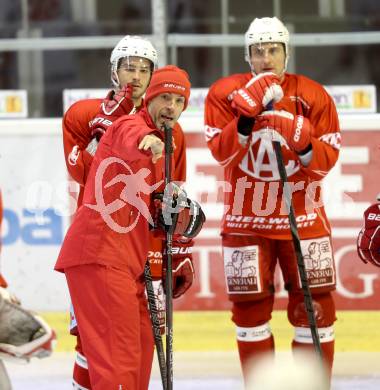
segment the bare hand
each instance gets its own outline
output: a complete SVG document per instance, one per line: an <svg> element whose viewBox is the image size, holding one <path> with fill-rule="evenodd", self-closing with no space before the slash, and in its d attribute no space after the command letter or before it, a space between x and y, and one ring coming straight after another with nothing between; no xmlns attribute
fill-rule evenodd
<svg viewBox="0 0 380 390"><path fill-rule="evenodd" d="M158 159L162 157L164 148L164 144L162 140L157 137L157 136L150 134L151 135L146 135L142 140L139 145L139 150L146 150L150 149L153 155L152 160L153 163L156 163Z"/></svg>

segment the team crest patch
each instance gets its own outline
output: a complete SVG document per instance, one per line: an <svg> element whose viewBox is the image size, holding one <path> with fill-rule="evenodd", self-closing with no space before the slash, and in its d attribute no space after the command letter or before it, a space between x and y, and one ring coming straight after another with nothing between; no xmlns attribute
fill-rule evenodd
<svg viewBox="0 0 380 390"><path fill-rule="evenodd" d="M227 291L230 294L235 294L254 293L261 292L262 290L260 279L259 260L258 261L259 251L258 246L252 246L231 248L233 247L223 247L225 272Z"/></svg>
<svg viewBox="0 0 380 390"><path fill-rule="evenodd" d="M310 288L311 287L321 287L333 285L335 284L335 273L332 250L329 237L323 237L323 238L304 240L301 241L301 247L304 258L306 272Z"/></svg>

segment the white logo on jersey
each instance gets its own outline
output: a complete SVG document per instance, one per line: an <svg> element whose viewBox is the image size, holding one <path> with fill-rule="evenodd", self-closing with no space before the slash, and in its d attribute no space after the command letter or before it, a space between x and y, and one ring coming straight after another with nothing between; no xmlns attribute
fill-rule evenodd
<svg viewBox="0 0 380 390"><path fill-rule="evenodd" d="M334 148L338 150L340 150L341 146L341 134L338 132L334 132L336 133L328 133L323 135L318 139L330 145Z"/></svg>
<svg viewBox="0 0 380 390"><path fill-rule="evenodd" d="M148 207L141 197L141 193L148 195L152 193L162 184L163 180L150 186L145 180L151 173L148 168L141 168L138 172L134 173L125 161L116 157L109 157L101 161L96 171L95 180L95 198L96 204L85 204L83 205L100 213L105 223L114 231L120 233L127 233L132 230L136 226L141 214L153 227L154 222ZM113 219L114 213L126 206L128 204L138 210L133 221L127 226L121 226ZM121 191L119 197L106 205L103 190L118 183L123 183L124 187ZM114 177L105 184L103 184L103 178L107 169L112 164L117 164L121 165L126 173L120 173Z"/></svg>
<svg viewBox="0 0 380 390"><path fill-rule="evenodd" d="M253 177L262 181L276 181L280 180L280 176L278 170L276 156L273 147L271 135L265 130L252 133L251 144L246 154L243 158L239 166L244 172ZM298 162L294 160L289 160L285 168L288 177L290 177L300 169L300 166ZM277 138L283 146L288 147L283 137L280 134ZM253 146L258 143L257 153L255 154Z"/></svg>
<svg viewBox="0 0 380 390"><path fill-rule="evenodd" d="M368 220L380 221L380 214L373 213L369 213L367 219Z"/></svg>
<svg viewBox="0 0 380 390"><path fill-rule="evenodd" d="M221 133L223 131L219 128L211 127L207 125L206 125L204 129L205 130L205 134L206 142L210 141L213 137Z"/></svg>
<svg viewBox="0 0 380 390"><path fill-rule="evenodd" d="M75 145L72 150L68 156L68 161L69 165L75 166L79 157L80 152L79 150L79 146L77 145Z"/></svg>

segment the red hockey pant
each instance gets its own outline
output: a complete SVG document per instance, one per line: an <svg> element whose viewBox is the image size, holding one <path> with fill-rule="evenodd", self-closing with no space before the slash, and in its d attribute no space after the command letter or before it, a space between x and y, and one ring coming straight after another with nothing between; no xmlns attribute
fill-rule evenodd
<svg viewBox="0 0 380 390"><path fill-rule="evenodd" d="M92 390L116 389L146 390L148 386L153 357L154 342L144 291L144 285L131 276L128 271L94 264L65 268L65 273L77 321L84 354L87 359Z"/></svg>

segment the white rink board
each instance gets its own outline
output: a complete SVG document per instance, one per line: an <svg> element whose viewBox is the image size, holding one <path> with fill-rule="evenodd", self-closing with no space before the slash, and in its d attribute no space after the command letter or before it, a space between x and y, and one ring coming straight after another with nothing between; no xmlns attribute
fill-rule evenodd
<svg viewBox="0 0 380 390"><path fill-rule="evenodd" d="M51 311L67 310L69 300L64 276L53 271L53 267L72 211L73 204L69 204L67 189L69 185L63 154L61 130L61 119L48 119L2 120L0 128L0 155L2 166L0 173L0 187L2 191L5 214L2 236L4 240L2 255L2 271L9 282L11 290L19 296L25 307L36 310ZM344 131L361 130L371 130L378 131L380 127L380 115L376 114L350 115L341 116L341 126ZM201 116L189 115L180 120L185 132L197 133L202 132L203 120ZM190 173L189 177L193 190L197 185L197 177Z"/></svg>
<svg viewBox="0 0 380 390"><path fill-rule="evenodd" d="M0 173L0 185L3 197L4 217L2 229L3 244L2 253L2 271L8 281L10 288L21 300L24 306L36 310L66 310L68 306L68 295L64 275L53 271L53 267L59 250L67 220L62 215L67 205L67 175L63 155L62 138L56 130L50 135L33 134L33 128L37 130L41 128L26 120L21 122L23 126L17 126L22 131L23 127L30 129L29 135L15 133L0 136L0 146L2 166ZM2 121L2 127L3 132L12 121ZM52 127L52 122L45 122L48 126Z"/></svg>

